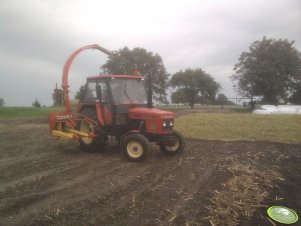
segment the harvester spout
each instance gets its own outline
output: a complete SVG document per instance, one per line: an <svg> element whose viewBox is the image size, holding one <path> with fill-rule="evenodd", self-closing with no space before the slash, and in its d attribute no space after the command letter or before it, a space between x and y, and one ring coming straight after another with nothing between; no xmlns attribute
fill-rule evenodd
<svg viewBox="0 0 301 226"><path fill-rule="evenodd" d="M69 70L74 59L79 53L85 50L90 49L96 49L110 56L112 55L112 52L96 44L92 45L88 45L81 48L72 53L67 60L64 66L62 78L62 86L64 94L64 97L66 112L71 112L70 106L70 102L68 92L69 92L68 88L69 88L68 82L68 78Z"/></svg>

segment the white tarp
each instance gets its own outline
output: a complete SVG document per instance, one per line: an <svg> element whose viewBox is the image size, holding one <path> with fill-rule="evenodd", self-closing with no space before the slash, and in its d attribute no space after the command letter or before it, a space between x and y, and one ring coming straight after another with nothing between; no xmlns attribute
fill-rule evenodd
<svg viewBox="0 0 301 226"><path fill-rule="evenodd" d="M263 105L259 108L254 110L253 113L256 114L301 114L301 105L280 105L276 106L272 105Z"/></svg>

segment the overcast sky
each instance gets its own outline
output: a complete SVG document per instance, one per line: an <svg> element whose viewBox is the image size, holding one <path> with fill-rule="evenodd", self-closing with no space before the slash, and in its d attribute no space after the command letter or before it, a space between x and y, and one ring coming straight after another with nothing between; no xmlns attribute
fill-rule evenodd
<svg viewBox="0 0 301 226"><path fill-rule="evenodd" d="M168 72L172 74L181 69L190 68L201 68L214 77L222 86L222 92L229 97L235 96L229 76L233 74L233 68L241 53L248 50L249 45L256 40L260 40L265 36L269 38L285 38L296 41L294 46L301 51L301 0L258 0L254 1L230 0L189 0L175 1L153 0L149 1L135 0L120 1L114 0L107 1L93 0L0 0L0 97L4 98L6 106L30 106L36 97L44 105L52 105L51 95L56 82L61 86L61 77L63 65L70 54L80 47L90 44L98 44L110 50L117 50L126 46L130 48L140 47L159 54L162 58ZM99 68L106 62L106 56L97 51L88 51L82 53L75 61L71 69L69 78L71 94L75 93L88 75L95 75L99 73Z"/></svg>

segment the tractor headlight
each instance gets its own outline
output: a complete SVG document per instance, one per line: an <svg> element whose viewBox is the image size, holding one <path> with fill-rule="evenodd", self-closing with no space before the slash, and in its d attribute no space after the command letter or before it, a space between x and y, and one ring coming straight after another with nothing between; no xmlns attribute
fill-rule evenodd
<svg viewBox="0 0 301 226"><path fill-rule="evenodd" d="M174 124L172 119L166 119L164 120L163 120L162 124L162 128L165 129L172 129L172 128Z"/></svg>

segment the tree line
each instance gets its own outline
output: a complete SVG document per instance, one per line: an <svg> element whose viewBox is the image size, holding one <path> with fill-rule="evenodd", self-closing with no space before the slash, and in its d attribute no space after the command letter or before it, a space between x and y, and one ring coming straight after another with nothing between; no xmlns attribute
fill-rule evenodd
<svg viewBox="0 0 301 226"><path fill-rule="evenodd" d="M294 42L286 39L268 39L264 38L251 44L248 51L242 53L234 67L234 74L230 77L238 92L243 96L251 98L259 97L263 103L278 104L281 100L298 104L301 103L301 56L299 51L293 46ZM146 88L148 88L150 83L154 99L163 103L167 103L167 90L170 89L172 103L188 104L192 109L196 103L212 103L225 104L229 103L226 96L220 93L221 85L215 81L214 77L206 72L201 68L188 68L180 70L171 75L167 71L160 55L156 53L150 52L142 48L135 48L131 50L126 47L113 52L113 53L102 67L103 72L109 74L132 74L138 71L145 76ZM61 89L56 89L53 95L54 104L59 105L62 101L62 93ZM81 99L84 89L83 85L76 95L76 99Z"/></svg>

